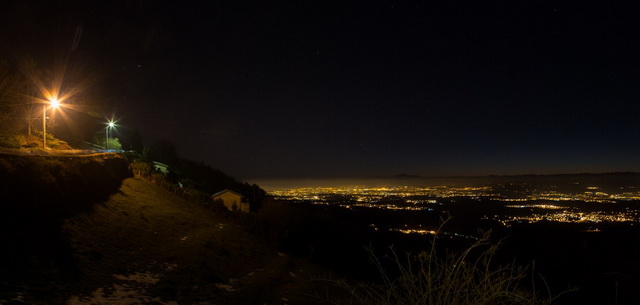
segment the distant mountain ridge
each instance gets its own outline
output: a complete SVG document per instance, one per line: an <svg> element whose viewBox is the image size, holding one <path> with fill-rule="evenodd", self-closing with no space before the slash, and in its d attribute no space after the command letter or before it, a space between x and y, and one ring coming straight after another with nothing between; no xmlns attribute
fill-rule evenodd
<svg viewBox="0 0 640 305"><path fill-rule="evenodd" d="M442 176L422 177L425 178L516 178L523 177L521 178L532 177L561 177L584 176L603 176L626 175L640 175L640 172L616 172L594 173L586 173L571 173L549 174L529 174L507 175L489 175L467 176Z"/></svg>
<svg viewBox="0 0 640 305"><path fill-rule="evenodd" d="M419 175L411 174L401 173L403 174L399 174L392 177L395 178L425 178Z"/></svg>
<svg viewBox="0 0 640 305"><path fill-rule="evenodd" d="M614 172L592 173L585 172L583 173L570 173L548 174L526 174L504 175L495 174L487 175L471 175L467 176L463 175L445 176L423 176L415 174L411 174L403 173L392 176L378 176L374 178L421 178L428 179L439 178L437 179L446 178L474 178L472 179L480 178L513 178L540 177L561 177L584 176L603 176L626 175L640 175L640 172Z"/></svg>

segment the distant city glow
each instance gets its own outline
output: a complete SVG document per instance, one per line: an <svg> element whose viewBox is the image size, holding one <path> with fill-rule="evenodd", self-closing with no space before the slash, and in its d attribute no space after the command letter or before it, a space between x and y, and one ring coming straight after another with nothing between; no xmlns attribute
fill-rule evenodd
<svg viewBox="0 0 640 305"><path fill-rule="evenodd" d="M566 223L601 223L624 222L640 222L640 214L638 211L612 212L594 211L596 212L584 212L569 210L564 210L556 213L546 213L540 214L536 213L530 215L520 216L495 215L491 218L501 222L504 226L509 226L515 223L535 223L543 221ZM489 217L484 218L489 220Z"/></svg>
<svg viewBox="0 0 640 305"><path fill-rule="evenodd" d="M493 221L508 227L517 224L530 224L543 221L562 223L591 224L628 222L633 223L640 222L640 210L636 208L623 208L609 209L610 204L640 201L640 192L633 187L618 187L616 193L609 193L596 186L586 186L575 192L559 192L557 186L550 186L550 189L539 189L529 185L499 184L488 186L422 186L371 187L357 186L304 188L297 188L276 190L269 192L276 199L318 205L330 205L350 209L379 209L393 211L447 212L450 207L458 202L466 204L477 202L490 203L501 208L500 213L488 215L478 215L480 220ZM386 230L409 234L435 234L433 229L417 227L399 227ZM504 191L514 186L520 187L520 191ZM598 232L599 228L590 228L588 232ZM519 202L519 204L505 204L501 202ZM584 205L590 205L589 209L583 209ZM381 229L372 224L376 231Z"/></svg>
<svg viewBox="0 0 640 305"><path fill-rule="evenodd" d="M341 196L360 203L374 203L382 200L396 197L402 199L408 203L420 204L425 203L435 203L437 198L450 198L459 197L473 199L484 199L497 201L512 202L554 201L558 202L567 201L577 201L593 203L612 203L616 202L640 200L640 191L624 192L612 194L604 192L595 192L587 191L579 193L563 193L555 191L531 191L515 195L501 194L490 186L471 187L467 186L433 186L421 187L409 186L387 187L368 187L350 186L343 187L296 188L270 191L270 194L278 199L306 201L324 201L336 196ZM552 209L552 205L534 207ZM511 205L507 207L522 207ZM593 189L592 186L586 189Z"/></svg>

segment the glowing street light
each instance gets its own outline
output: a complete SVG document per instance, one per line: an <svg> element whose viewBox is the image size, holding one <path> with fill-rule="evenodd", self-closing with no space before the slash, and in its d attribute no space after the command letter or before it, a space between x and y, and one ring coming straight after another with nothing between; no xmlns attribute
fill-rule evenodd
<svg viewBox="0 0 640 305"><path fill-rule="evenodd" d="M44 104L43 107L43 149L46 149L46 116L47 104ZM51 98L53 99L50 99L49 103L54 110L60 106L60 102L55 98Z"/></svg>
<svg viewBox="0 0 640 305"><path fill-rule="evenodd" d="M106 135L105 146L105 150L108 150L109 131L109 130L114 127L115 127L115 123L112 121L108 121L108 123L106 129Z"/></svg>

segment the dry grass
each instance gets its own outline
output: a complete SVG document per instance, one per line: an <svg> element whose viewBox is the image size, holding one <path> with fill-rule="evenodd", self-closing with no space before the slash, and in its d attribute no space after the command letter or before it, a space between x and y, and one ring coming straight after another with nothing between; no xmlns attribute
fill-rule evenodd
<svg viewBox="0 0 640 305"><path fill-rule="evenodd" d="M168 191L145 180L130 177L121 182L121 173L104 172L121 167L99 156L77 158L5 155L0 160L0 176L4 183L0 188L8 200L3 202L0 228L0 304L9 303L13 299L30 304L91 304L109 302L120 304L160 303L199 304L266 304L280 303L305 304L314 287L307 279L316 277L321 270L305 262L277 252L223 217L193 203L188 202Z"/></svg>
<svg viewBox="0 0 640 305"><path fill-rule="evenodd" d="M213 304L228 304L271 303L280 302L284 298L291 301L298 300L303 303L312 286L306 279L315 274L314 267L286 255L282 255L264 246L251 235L208 210L183 200L169 192L143 180L131 178L124 181L119 193L113 195L105 202L96 206L92 211L65 220L63 230L67 235L78 270L79 277L73 292L79 295L77 300L85 300L99 288L114 291L114 285L138 285L138 299L145 295L182 304L205 302ZM144 275L155 279L152 284L125 280L132 275Z"/></svg>
<svg viewBox="0 0 640 305"><path fill-rule="evenodd" d="M417 305L462 305L525 304L529 305L540 304L552 304L557 298L548 291L543 278L533 276L532 267L520 267L510 263L501 265L494 262L494 257L499 245L490 241L489 233L483 233L484 235L461 252L456 253L448 252L444 255L436 253L437 233L432 239L430 250L402 256L392 249L391 255L383 261L371 252L373 263L378 268L381 278L380 283L352 283L342 279L331 279L329 280L346 291L346 297L339 300L326 298L330 302L336 304L365 304L388 305L402 304ZM536 282L541 282L543 287L536 287Z"/></svg>

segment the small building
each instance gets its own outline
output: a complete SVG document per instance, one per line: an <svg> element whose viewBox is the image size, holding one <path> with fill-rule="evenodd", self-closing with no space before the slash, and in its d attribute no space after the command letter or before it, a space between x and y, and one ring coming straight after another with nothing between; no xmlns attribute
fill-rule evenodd
<svg viewBox="0 0 640 305"><path fill-rule="evenodd" d="M234 211L238 210L242 212L250 212L249 202L243 202L243 196L231 190L226 189L212 195L211 197L214 202L219 201L230 211Z"/></svg>
<svg viewBox="0 0 640 305"><path fill-rule="evenodd" d="M166 175L169 173L169 166L166 164L160 162L154 161L152 161L154 170L163 174Z"/></svg>

